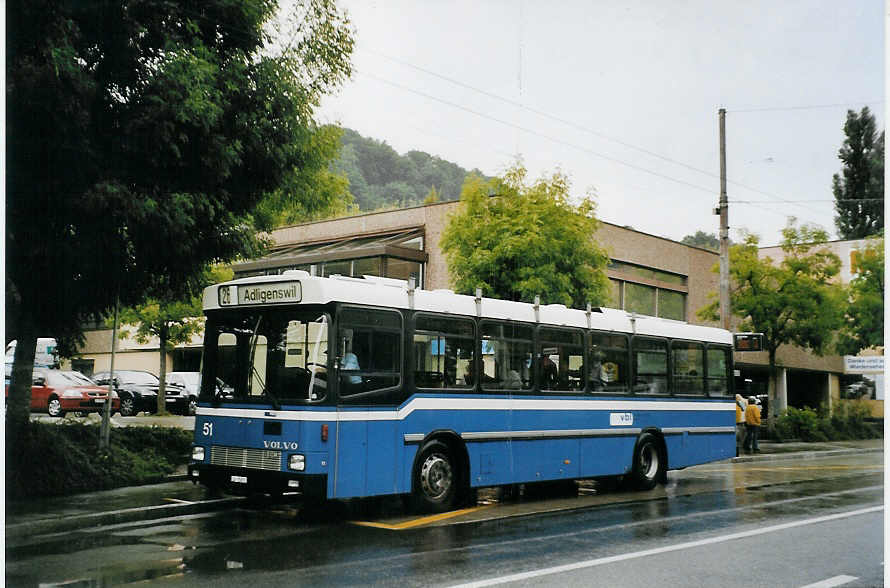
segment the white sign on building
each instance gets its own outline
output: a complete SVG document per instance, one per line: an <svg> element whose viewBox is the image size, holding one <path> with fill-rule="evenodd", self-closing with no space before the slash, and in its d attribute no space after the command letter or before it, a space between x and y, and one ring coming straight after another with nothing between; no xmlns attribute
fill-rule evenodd
<svg viewBox="0 0 890 588"><path fill-rule="evenodd" d="M845 373L852 374L884 373L884 356L844 356Z"/></svg>

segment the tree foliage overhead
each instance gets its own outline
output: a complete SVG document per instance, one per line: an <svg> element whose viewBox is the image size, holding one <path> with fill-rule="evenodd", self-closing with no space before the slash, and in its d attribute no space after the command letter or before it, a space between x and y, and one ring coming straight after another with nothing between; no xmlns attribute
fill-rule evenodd
<svg viewBox="0 0 890 588"><path fill-rule="evenodd" d="M170 292L188 292L195 287L206 264L256 253L253 212L259 203L281 186L310 180L328 163L318 156L318 132L311 115L321 96L350 75L351 32L348 20L338 12L333 0L296 0L293 16L296 24L285 38L276 38L272 29L277 8L275 0L98 1L88 2L37 0L7 6L7 109L6 264L7 336L19 338L9 410L14 419L26 418L31 364L28 353L36 336L77 337L84 319L107 313L118 297L124 306L134 306L161 287Z"/></svg>
<svg viewBox="0 0 890 588"><path fill-rule="evenodd" d="M422 204L433 189L441 201L457 199L468 172L458 165L420 151L413 150L401 156L385 142L363 137L354 130L344 128L340 156L335 165L335 169L348 177L350 190L360 211L369 211L383 208L412 206ZM472 170L476 175L483 176L478 170Z"/></svg>
<svg viewBox="0 0 890 588"><path fill-rule="evenodd" d="M859 239L880 234L884 225L884 131L877 135L875 120L867 106L859 114L849 109L844 127L846 138L837 155L844 165L841 174L834 174L832 187L835 200L835 224L842 239Z"/></svg>
<svg viewBox="0 0 890 588"><path fill-rule="evenodd" d="M441 241L441 246L447 258L454 288L460 293L471 294L480 286L484 295L508 300L532 302L537 294L543 303L558 303L582 308L589 302L595 306L605 304L609 297L609 286L605 271L609 257L593 238L600 222L594 217L595 203L587 197L577 206L570 203L568 178L560 173L527 184L525 168L518 163L501 177L486 181L476 175L468 178L462 190L460 209L450 217Z"/></svg>
<svg viewBox="0 0 890 588"><path fill-rule="evenodd" d="M845 318L845 323L838 340L838 351L843 354L855 355L864 349L884 346L884 264L885 258L884 241L881 237L870 243L863 249L856 252L855 263L853 268L855 275L849 285L850 296Z"/></svg>
<svg viewBox="0 0 890 588"><path fill-rule="evenodd" d="M764 333L764 350L768 351L771 377L775 378L776 352L780 345L789 344L810 349L820 355L829 349L835 333L842 323L845 293L844 288L833 281L840 271L840 259L832 251L818 246L827 241L828 235L824 230L805 225L798 227L792 221L783 231L782 249L785 257L778 261L759 255L758 236L751 234L746 235L744 241L730 247L730 301L732 313L742 319L737 327L738 331L751 331ZM716 293L711 293L712 302L697 312L701 319L719 321L719 302Z"/></svg>

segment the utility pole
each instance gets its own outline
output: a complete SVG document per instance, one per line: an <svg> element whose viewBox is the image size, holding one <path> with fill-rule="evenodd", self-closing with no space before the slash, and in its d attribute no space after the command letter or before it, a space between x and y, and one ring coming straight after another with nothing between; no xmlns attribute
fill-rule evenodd
<svg viewBox="0 0 890 588"><path fill-rule="evenodd" d="M110 418L113 406L112 397L115 391L115 358L117 347L118 331L119 309L119 299L116 299L115 304L114 318L112 334L112 342L110 372L108 388L108 396L105 402L100 430L99 446L101 452L110 450Z"/></svg>
<svg viewBox="0 0 890 588"><path fill-rule="evenodd" d="M720 107L719 112L720 172L720 194L719 207L715 212L720 215L720 228L719 235L720 241L719 268L720 272L719 285L719 298L722 327L728 330L730 326L730 316L731 315L729 289L729 238L728 215L728 201L726 187L726 152L725 119L726 110Z"/></svg>

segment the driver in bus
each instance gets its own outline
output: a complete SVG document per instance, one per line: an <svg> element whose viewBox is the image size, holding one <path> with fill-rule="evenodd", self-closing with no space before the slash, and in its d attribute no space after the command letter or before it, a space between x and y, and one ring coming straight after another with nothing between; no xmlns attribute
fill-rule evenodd
<svg viewBox="0 0 890 588"><path fill-rule="evenodd" d="M360 365L356 354L352 352L348 352L343 356L342 370L347 371L356 371L360 369ZM361 376L357 375L347 375L347 381L352 384L360 384L362 381Z"/></svg>

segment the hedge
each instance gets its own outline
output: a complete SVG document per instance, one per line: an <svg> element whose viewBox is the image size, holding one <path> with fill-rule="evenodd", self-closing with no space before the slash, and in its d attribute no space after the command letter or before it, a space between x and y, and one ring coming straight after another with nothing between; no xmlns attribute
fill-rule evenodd
<svg viewBox="0 0 890 588"><path fill-rule="evenodd" d="M162 481L180 465L187 463L193 433L178 428L156 427L130 427L111 429L110 434L110 451L105 453L98 451L99 425L86 423L54 424L30 422L13 439L8 427L6 442L6 487L7 499L66 495Z"/></svg>

